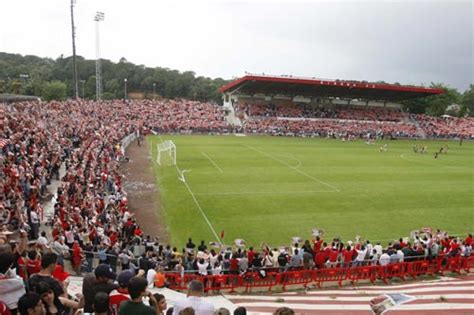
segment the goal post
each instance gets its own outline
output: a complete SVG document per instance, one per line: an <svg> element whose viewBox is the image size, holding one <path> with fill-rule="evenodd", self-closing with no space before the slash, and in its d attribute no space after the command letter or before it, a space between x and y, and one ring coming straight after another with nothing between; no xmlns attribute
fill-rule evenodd
<svg viewBox="0 0 474 315"><path fill-rule="evenodd" d="M176 147L172 140L167 140L157 145L157 164L162 165L166 156L168 156L170 161L171 165L176 165Z"/></svg>

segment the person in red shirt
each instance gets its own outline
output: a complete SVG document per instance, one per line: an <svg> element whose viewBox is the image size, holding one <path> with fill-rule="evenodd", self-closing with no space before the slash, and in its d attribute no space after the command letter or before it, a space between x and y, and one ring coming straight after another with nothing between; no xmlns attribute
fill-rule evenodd
<svg viewBox="0 0 474 315"><path fill-rule="evenodd" d="M468 235L464 241L464 242L466 246L473 245L474 245L474 240L472 234L468 234Z"/></svg>
<svg viewBox="0 0 474 315"><path fill-rule="evenodd" d="M328 267L335 267L337 266L337 262L339 254L339 252L337 249L333 248L329 248L328 263Z"/></svg>
<svg viewBox="0 0 474 315"><path fill-rule="evenodd" d="M27 257L26 252L23 252L19 257L17 261L18 269L18 275L25 281L29 280L28 279L27 266Z"/></svg>
<svg viewBox="0 0 474 315"><path fill-rule="evenodd" d="M324 268L324 264L326 263L327 257L324 251L318 251L314 256L315 267L319 269Z"/></svg>
<svg viewBox="0 0 474 315"><path fill-rule="evenodd" d="M135 230L134 231L134 235L140 237L141 237L143 233L139 226L137 225Z"/></svg>
<svg viewBox="0 0 474 315"><path fill-rule="evenodd" d="M247 251L248 266L252 266L255 255L255 253L252 246L251 248L250 246L248 253Z"/></svg>
<svg viewBox="0 0 474 315"><path fill-rule="evenodd" d="M28 257L27 266L26 264L28 275L30 276L34 274L39 272L41 269L41 260L37 252L38 251L33 250L28 252Z"/></svg>
<svg viewBox="0 0 474 315"><path fill-rule="evenodd" d="M129 281L136 275L130 270L125 270L120 273L117 279L120 287L110 292L109 297L109 305L110 315L119 315L119 310L120 304L125 301L132 300L128 292L127 285L128 287Z"/></svg>
<svg viewBox="0 0 474 315"><path fill-rule="evenodd" d="M345 250L344 250L342 254L343 256L344 263L344 267L349 267L353 264L352 263L354 256L354 250L350 248L352 247L348 245Z"/></svg>
<svg viewBox="0 0 474 315"><path fill-rule="evenodd" d="M79 275L80 274L80 270L82 257L82 250L77 240L73 243L72 250L72 260L71 260L74 271Z"/></svg>
<svg viewBox="0 0 474 315"><path fill-rule="evenodd" d="M313 250L316 255L321 249L322 243L323 245L323 241L318 235L315 240L313 242Z"/></svg>

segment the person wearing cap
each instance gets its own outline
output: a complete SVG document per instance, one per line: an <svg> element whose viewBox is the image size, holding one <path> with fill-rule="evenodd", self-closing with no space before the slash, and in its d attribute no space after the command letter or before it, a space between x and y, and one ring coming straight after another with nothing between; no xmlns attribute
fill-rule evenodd
<svg viewBox="0 0 474 315"><path fill-rule="evenodd" d="M119 287L110 280L116 280L116 275L111 269L109 265L105 264L100 264L102 265L97 266L94 273L90 273L85 276L83 282L83 287L82 289L85 301L84 313L93 313L93 307L94 297L96 293L100 292L104 292L108 294Z"/></svg>
<svg viewBox="0 0 474 315"><path fill-rule="evenodd" d="M18 310L20 315L42 315L46 314L45 308L41 299L39 295L35 293L30 292L23 295L18 301Z"/></svg>
<svg viewBox="0 0 474 315"><path fill-rule="evenodd" d="M111 315L118 315L119 311L119 307L122 302L130 300L130 295L127 288L130 281L136 275L130 270L125 270L120 273L117 279L118 281L119 287L111 292L110 291L109 298L109 306Z"/></svg>

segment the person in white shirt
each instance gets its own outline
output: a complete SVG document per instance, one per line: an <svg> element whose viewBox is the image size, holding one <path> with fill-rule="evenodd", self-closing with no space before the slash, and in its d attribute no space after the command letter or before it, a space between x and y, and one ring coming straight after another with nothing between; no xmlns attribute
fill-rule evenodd
<svg viewBox="0 0 474 315"><path fill-rule="evenodd" d="M46 232L42 230L41 235L37 240L36 243L37 246L42 252L48 249L50 249L50 246L48 246L48 242L49 243L46 237Z"/></svg>
<svg viewBox="0 0 474 315"><path fill-rule="evenodd" d="M208 271L207 269L209 266L209 262L208 262L203 258L202 258L197 262L198 272L199 274L203 276L207 276L208 275Z"/></svg>
<svg viewBox="0 0 474 315"><path fill-rule="evenodd" d="M37 239L39 234L39 230L40 220L36 210L31 210L30 214L31 222L31 227L32 239Z"/></svg>
<svg viewBox="0 0 474 315"><path fill-rule="evenodd" d="M357 256L355 260L354 261L354 266L359 266L363 264L367 253L367 249L364 244L363 246L362 244L361 250L356 250L357 252Z"/></svg>
<svg viewBox="0 0 474 315"><path fill-rule="evenodd" d="M390 257L385 249L380 257L379 262L379 263L381 266L385 266L389 264L390 262Z"/></svg>
<svg viewBox="0 0 474 315"><path fill-rule="evenodd" d="M188 307L194 308L195 315L214 315L214 306L210 303L202 299L203 291L203 285L200 281L194 280L189 283L188 287L187 298L176 302L173 308L173 315L179 315L180 311Z"/></svg>

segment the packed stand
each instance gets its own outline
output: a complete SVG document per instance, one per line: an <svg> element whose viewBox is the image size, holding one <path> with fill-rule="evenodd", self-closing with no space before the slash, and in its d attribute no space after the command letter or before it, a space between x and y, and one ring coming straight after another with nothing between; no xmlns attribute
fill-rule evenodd
<svg viewBox="0 0 474 315"><path fill-rule="evenodd" d="M398 122L351 121L321 120L291 120L272 118L261 120L257 119L249 120L245 123L245 130L249 133L263 133L273 135L287 135L313 137L343 137L351 135L358 137L366 137L369 133L373 138L377 135L382 135L388 137L417 137L417 129L414 124Z"/></svg>
<svg viewBox="0 0 474 315"><path fill-rule="evenodd" d="M428 137L445 138L463 138L467 139L474 138L474 118L470 117L463 118L451 117L435 117L429 116L422 114L412 115L412 118L415 119Z"/></svg>
<svg viewBox="0 0 474 315"><path fill-rule="evenodd" d="M367 108L363 107L344 106L322 107L304 104L254 104L243 103L236 106L237 112L245 113L249 117L280 117L303 118L322 118L348 120L379 121L400 122L405 120L409 117L398 109L393 109L377 107L371 107Z"/></svg>

